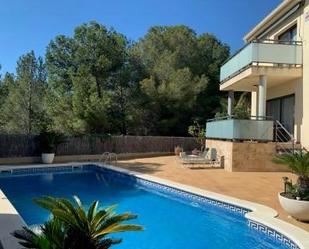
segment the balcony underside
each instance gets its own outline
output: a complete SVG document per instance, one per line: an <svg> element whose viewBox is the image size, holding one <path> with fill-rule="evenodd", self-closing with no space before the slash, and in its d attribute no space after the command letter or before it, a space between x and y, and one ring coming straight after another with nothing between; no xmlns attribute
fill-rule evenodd
<svg viewBox="0 0 309 249"><path fill-rule="evenodd" d="M285 67L283 66L272 66L250 65L244 70L240 72L234 76L223 82L220 86L220 91L231 91L229 90L238 91L247 91L249 92L257 90L257 86L259 83L259 75L267 75L267 82L268 88L290 81L295 80L302 77L302 73L303 71L302 66Z"/></svg>

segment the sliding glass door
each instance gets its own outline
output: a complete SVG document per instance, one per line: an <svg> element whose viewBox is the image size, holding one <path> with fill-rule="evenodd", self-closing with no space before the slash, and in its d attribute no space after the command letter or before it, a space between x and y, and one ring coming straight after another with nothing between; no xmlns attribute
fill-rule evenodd
<svg viewBox="0 0 309 249"><path fill-rule="evenodd" d="M295 103L295 95L288 95L290 96L286 96L270 100L267 101L267 116L269 116L276 120L277 120L292 134L294 134L294 123Z"/></svg>

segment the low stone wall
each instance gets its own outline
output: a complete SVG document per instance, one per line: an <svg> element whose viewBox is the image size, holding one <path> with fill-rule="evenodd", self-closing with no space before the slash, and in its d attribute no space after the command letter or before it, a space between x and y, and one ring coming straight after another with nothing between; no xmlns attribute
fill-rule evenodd
<svg viewBox="0 0 309 249"><path fill-rule="evenodd" d="M235 172L271 172L288 171L286 166L276 164L271 161L276 154L276 144L271 142L267 143L247 142L224 141L220 140L206 140L206 147L211 149L212 148L216 149L218 157L221 161L223 166L226 171Z"/></svg>

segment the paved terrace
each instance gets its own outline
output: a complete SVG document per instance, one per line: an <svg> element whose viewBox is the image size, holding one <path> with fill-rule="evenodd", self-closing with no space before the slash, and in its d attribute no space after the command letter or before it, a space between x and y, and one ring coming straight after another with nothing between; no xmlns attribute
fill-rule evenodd
<svg viewBox="0 0 309 249"><path fill-rule="evenodd" d="M280 218L286 221L309 231L309 223L301 223L290 217L288 215L280 206L277 196L278 192L282 192L282 177L287 176L291 178L295 181L295 176L289 173L283 172L276 173L256 172L227 172L222 169L191 169L184 167L176 156L168 156L164 157L159 157L138 159L119 161L118 162L117 166L131 170L163 178L184 184L191 185L195 187L242 199L262 204L270 207L278 211Z"/></svg>

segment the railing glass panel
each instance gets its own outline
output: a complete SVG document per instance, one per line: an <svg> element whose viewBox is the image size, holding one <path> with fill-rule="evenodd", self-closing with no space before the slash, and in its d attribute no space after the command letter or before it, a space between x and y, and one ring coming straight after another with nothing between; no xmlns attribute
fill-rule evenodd
<svg viewBox="0 0 309 249"><path fill-rule="evenodd" d="M220 76L220 81L222 82L232 77L237 74L243 70L248 66L254 64L263 64L268 63L267 67L268 66L275 66L279 64L284 65L302 65L302 42L280 43L275 43L271 41L256 42L256 41L247 45L237 53L233 56L221 67Z"/></svg>
<svg viewBox="0 0 309 249"><path fill-rule="evenodd" d="M222 120L207 122L206 127L206 138L233 140L246 140L267 141L272 141L274 137L273 134L274 122L271 120L248 120L230 119Z"/></svg>

